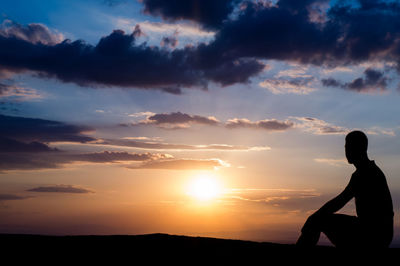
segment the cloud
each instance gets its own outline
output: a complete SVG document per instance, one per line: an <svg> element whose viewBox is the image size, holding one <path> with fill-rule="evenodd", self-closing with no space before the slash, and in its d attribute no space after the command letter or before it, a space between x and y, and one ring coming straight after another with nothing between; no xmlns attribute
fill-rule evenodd
<svg viewBox="0 0 400 266"><path fill-rule="evenodd" d="M333 166L341 167L348 164L346 159L341 159L323 158L315 158L314 160L315 162L327 164Z"/></svg>
<svg viewBox="0 0 400 266"><path fill-rule="evenodd" d="M55 169L61 167L60 162L60 158L56 156L52 153L36 153L34 154L26 152L0 152L0 174L2 171L17 170L26 170L49 169Z"/></svg>
<svg viewBox="0 0 400 266"><path fill-rule="evenodd" d="M266 88L274 94L285 94L289 93L298 94L309 94L317 89L312 87L312 83L316 80L312 77L295 77L297 78L285 79L267 79L259 83L260 87Z"/></svg>
<svg viewBox="0 0 400 266"><path fill-rule="evenodd" d="M72 163L78 162L99 163L120 163L132 161L141 161L145 162L165 160L173 158L173 156L165 153L131 153L123 151L112 151L106 150L99 152L86 153L70 151L65 151L49 146L61 142L72 142L81 143L95 147L103 146L108 147L112 146L127 147L146 150L196 151L214 150L223 151L260 151L269 150L270 148L266 146L254 146L219 144L211 144L199 145L185 144L163 143L160 138L137 137L117 139L102 139L88 136L84 133L93 129L86 126L80 126L56 121L33 118L0 115L0 170L18 170L51 169L60 168ZM219 121L212 117L206 117L195 115L189 115L181 113L175 113L160 115L151 113L151 120L158 124L174 124L179 125L183 123L216 124ZM140 113L140 115L149 115L149 113ZM139 116L138 113L133 116Z"/></svg>
<svg viewBox="0 0 400 266"><path fill-rule="evenodd" d="M198 49L202 52L201 58L213 58L217 61L220 57L233 57L238 58L251 57L260 59L281 60L321 66L347 66L372 60L385 61L395 59L398 63L400 52L398 40L399 36L399 27L400 3L392 1L360 1L358 6L352 1L341 1L331 2L325 12L323 21L317 21L310 19L310 7L318 3L328 2L317 0L304 1L290 0L280 0L274 5L268 5L247 1L247 7L243 9L236 19L228 20L221 26L215 36L214 41Z"/></svg>
<svg viewBox="0 0 400 266"><path fill-rule="evenodd" d="M24 196L12 194L0 194L0 202L4 201L17 200L22 200L30 198L33 198L30 196Z"/></svg>
<svg viewBox="0 0 400 266"><path fill-rule="evenodd" d="M342 87L343 85L343 83L333 78L326 78L328 79L323 79L321 80L322 84L326 87Z"/></svg>
<svg viewBox="0 0 400 266"><path fill-rule="evenodd" d="M386 128L377 127L374 127L367 129L366 133L372 135L378 135L380 134L390 136L396 136L395 130L394 129Z"/></svg>
<svg viewBox="0 0 400 266"><path fill-rule="evenodd" d="M8 138L5 138L0 136L0 153L21 152L30 153L47 152L58 151L58 149L49 147L49 146L43 143L37 141L33 141L28 143L23 142Z"/></svg>
<svg viewBox="0 0 400 266"><path fill-rule="evenodd" d="M284 121L279 121L275 119L269 119L257 121L253 122L245 118L236 118L230 119L223 123L213 116L192 115L180 112L165 113L157 114L150 112L141 112L129 116L138 117L140 113L140 115L148 114L145 120L142 120L136 123L133 123L133 125L156 125L162 128L174 129L187 128L194 124L208 125L212 126L225 125L225 127L233 129L234 128L246 128L263 129L273 131L282 131L291 128L294 124L288 120Z"/></svg>
<svg viewBox="0 0 400 266"><path fill-rule="evenodd" d="M70 193L81 194L94 193L94 191L89 189L72 185L52 185L48 186L44 186L36 187L28 190L26 191L33 192L43 192L48 193L46 192L53 193Z"/></svg>
<svg viewBox="0 0 400 266"><path fill-rule="evenodd" d="M80 161L96 163L112 163L122 161L139 161L158 160L167 158L171 158L174 156L167 154L163 154L141 153L130 153L126 152L106 151L89 153L77 154L72 154L65 157L70 158L71 161Z"/></svg>
<svg viewBox="0 0 400 266"><path fill-rule="evenodd" d="M193 39L200 38L210 39L214 36L215 32L210 30L205 30L195 25L180 23L173 23L173 24L162 22L158 22L144 21L139 23L141 29L145 32L149 32L153 34L160 34L164 35L166 34L173 35L177 33L179 36L186 37ZM121 21L119 22L131 25L136 22L131 21L127 20L128 21Z"/></svg>
<svg viewBox="0 0 400 266"><path fill-rule="evenodd" d="M37 90L29 88L20 87L15 85L10 85L2 83L0 83L0 98L14 99L18 101L25 101L42 98L42 95L39 94Z"/></svg>
<svg viewBox="0 0 400 266"><path fill-rule="evenodd" d="M213 29L218 28L223 24L223 22L233 10L235 5L242 0L217 0L219 1L211 0L171 0L167 1L159 0L143 0L142 2L144 6L144 13L156 16L161 16L164 20L171 21L175 21L185 19L197 22L207 28Z"/></svg>
<svg viewBox="0 0 400 266"><path fill-rule="evenodd" d="M146 112L138 112L127 115L130 117L135 117L150 116L155 115L155 113L148 111L144 111Z"/></svg>
<svg viewBox="0 0 400 266"><path fill-rule="evenodd" d="M56 121L35 118L1 115L0 113L0 137L14 139L25 142L36 141L43 142L66 141L79 142L83 143L97 140L94 138L83 134L94 130L87 126L74 125Z"/></svg>
<svg viewBox="0 0 400 266"><path fill-rule="evenodd" d="M324 79L321 80L322 84L327 87L337 87L342 88L348 90L359 92L366 92L383 91L387 89L388 82L388 78L384 74L383 72L373 69L369 68L364 71L364 76L355 79L351 82L347 83L342 82L332 78Z"/></svg>
<svg viewBox="0 0 400 266"><path fill-rule="evenodd" d="M148 150L160 150L183 151L203 151L207 150L230 151L261 151L270 150L270 147L266 146L250 146L240 145L218 144L205 144L201 145L183 144L168 143L156 142L138 141L129 139L103 139L95 144L102 145L109 145L134 148Z"/></svg>
<svg viewBox="0 0 400 266"><path fill-rule="evenodd" d="M23 146L19 151L14 146L12 150L0 150L0 170L23 170L46 169L55 169L64 167L76 162L97 163L108 163L119 164L133 162L140 162L158 160L174 158L173 156L168 154L154 153L133 153L114 151L107 151L87 153L78 153L62 151L58 150L50 152L39 146L40 148L35 147L29 150Z"/></svg>
<svg viewBox="0 0 400 266"><path fill-rule="evenodd" d="M168 160L149 161L142 164L138 166L131 166L127 168L134 169L158 169L179 170L214 170L223 167L228 167L231 165L219 159L202 159L204 160L198 159L172 159Z"/></svg>
<svg viewBox="0 0 400 266"><path fill-rule="evenodd" d="M309 117L290 117L300 122L296 123L296 127L304 130L304 131L319 135L330 134L345 134L349 132L349 129L348 129L344 127L333 125L323 120L315 118Z"/></svg>
<svg viewBox="0 0 400 266"><path fill-rule="evenodd" d="M169 36L163 37L161 43L160 42L161 47L163 47L172 49L176 48L179 42L176 36L177 35L172 35L174 36Z"/></svg>
<svg viewBox="0 0 400 266"><path fill-rule="evenodd" d="M154 114L148 115L146 119L141 121L137 124L141 125L146 124L154 124L164 128L184 128L188 127L192 124L214 125L218 125L219 121L215 117L211 116L207 117L198 115L190 115L185 113L177 112L173 112L171 113Z"/></svg>
<svg viewBox="0 0 400 266"><path fill-rule="evenodd" d="M255 204L263 206L277 207L281 210L292 210L290 211L298 210L307 211L315 205L320 205L319 200L323 195L314 189L290 189L286 188L270 189L262 189L240 188L238 189L227 189L224 194L224 199L238 205L249 204Z"/></svg>
<svg viewBox="0 0 400 266"><path fill-rule="evenodd" d="M22 72L33 73L41 77L53 77L63 82L72 82L81 86L102 87L119 87L160 90L168 93L179 94L183 93L183 88L196 88L207 89L209 83L213 82L223 86L249 82L250 78L262 72L265 67L261 60L278 60L332 67L340 67L372 61L399 62L400 56L399 27L400 4L396 1L374 1L360 0L357 4L353 1L298 0L277 0L265 5L265 1L205 0L182 0L178 1L142 0L145 13L160 16L166 20L173 21L184 19L195 21L207 28L212 28L215 32L215 38L208 43L202 43L177 49L165 49L137 41L144 34L138 25L132 33L116 30L100 39L95 46L80 40L75 41L65 40L51 40L44 26L17 26L5 23L0 36L0 65L4 72ZM347 84L347 88L358 91L373 82L384 88L386 81L370 72L363 78ZM279 81L282 85L289 86L290 82ZM400 71L400 67L398 63L395 67Z"/></svg>
<svg viewBox="0 0 400 266"><path fill-rule="evenodd" d="M128 88L153 89L180 95L182 87L207 89L208 83L213 82L226 86L241 82L248 82L249 78L263 70L264 64L254 59L246 58L223 58L217 62L208 63L203 61L199 62L197 47L187 46L181 49L168 50L153 46L149 46L145 43L139 44L137 40L143 33L138 25L130 35L121 30L114 30L111 34L100 39L96 47L81 40L74 41L66 40L59 43L32 42L18 36L0 35L0 65L5 71L14 72L25 72L29 71L38 74L38 76L48 78L52 77L64 82L71 82L81 86L98 87L108 87L115 86ZM225 73L234 73L234 76L226 76Z"/></svg>
<svg viewBox="0 0 400 266"><path fill-rule="evenodd" d="M226 122L225 126L232 129L237 128L244 128L263 129L269 131L284 131L289 129L293 127L294 123L290 121L286 120L287 121L279 121L275 119L269 119L256 121L254 122L244 118L240 119L236 118L232 119L230 119Z"/></svg>
<svg viewBox="0 0 400 266"><path fill-rule="evenodd" d="M36 23L31 23L27 25L22 25L12 21L5 19L0 26L0 36L11 39L13 38L23 40L29 42L33 44L38 44L53 45L59 43L63 41L64 37L61 33L53 32L49 28L42 24Z"/></svg>
<svg viewBox="0 0 400 266"><path fill-rule="evenodd" d="M293 79L300 78L309 78L313 77L311 75L306 73L308 69L308 67L302 66L297 66L296 68L292 69L282 70L278 72L275 76L277 78L285 77L289 77Z"/></svg>

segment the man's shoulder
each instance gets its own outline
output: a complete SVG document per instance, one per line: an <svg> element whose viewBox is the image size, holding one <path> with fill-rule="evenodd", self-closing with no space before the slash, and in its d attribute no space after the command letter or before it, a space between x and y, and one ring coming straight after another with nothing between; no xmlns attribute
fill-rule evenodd
<svg viewBox="0 0 400 266"><path fill-rule="evenodd" d="M380 167L376 164L374 160L372 160L370 164L370 166L371 170L375 171L379 174L383 175L384 177L384 174Z"/></svg>

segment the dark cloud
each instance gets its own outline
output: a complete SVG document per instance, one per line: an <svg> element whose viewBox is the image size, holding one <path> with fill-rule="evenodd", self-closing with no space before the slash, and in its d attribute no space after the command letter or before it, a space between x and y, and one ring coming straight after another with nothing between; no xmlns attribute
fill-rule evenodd
<svg viewBox="0 0 400 266"><path fill-rule="evenodd" d="M263 1L244 1L233 17L229 19L229 15L241 1L229 0L201 0L195 1L183 0L179 1L143 0L144 11L153 15L159 15L168 20L190 19L217 30L215 37L211 42L172 50L147 45L136 40L143 34L138 26L131 34L116 30L104 37L94 46L81 41L50 41L43 26L22 26L15 24L4 25L0 37L0 66L4 71L15 72L31 71L42 77L53 77L65 82L71 82L84 86L115 86L131 88L154 89L175 94L182 94L182 88L201 88L206 89L209 82L214 82L223 86L248 82L250 78L262 72L265 66L259 59L272 59L327 66L349 65L371 60L391 61L400 62L400 5L399 1L368 0L329 2L325 0L282 0L267 4ZM348 84L349 89L358 90L376 78L372 75ZM325 9L318 7L324 4L328 7ZM385 82L377 83L384 88Z"/></svg>
<svg viewBox="0 0 400 266"><path fill-rule="evenodd" d="M231 85L238 82L247 82L250 77L260 72L264 68L263 64L253 59L227 58L222 58L215 64L199 64L197 47L187 47L180 49L169 50L153 46L149 46L145 43L137 45L137 39L143 34L137 26L132 34L126 34L120 30L114 30L111 34L100 39L96 47L79 40L73 42L69 40L54 44L34 43L16 36L6 36L0 35L0 67L10 72L35 71L40 77L53 77L64 82L72 82L82 86L89 86L93 87L100 86L114 86L147 89L155 89L174 94L181 94L181 87L206 89L207 85L211 80L224 86ZM234 73L236 77L221 76L221 73L230 73Z"/></svg>
<svg viewBox="0 0 400 266"><path fill-rule="evenodd" d="M359 91L357 92L368 90L385 90L387 86L387 79L382 72L371 69L367 69L364 73L364 77L362 78L358 78L352 81L351 83L345 84L345 88L352 90Z"/></svg>
<svg viewBox="0 0 400 266"><path fill-rule="evenodd" d="M25 170L48 169L61 168L60 159L58 156L54 156L54 153L47 153L43 152L34 154L25 152L0 152L0 172L10 170Z"/></svg>
<svg viewBox="0 0 400 266"><path fill-rule="evenodd" d="M0 202L3 201L17 200L21 200L31 198L31 196L24 196L12 194L0 194Z"/></svg>
<svg viewBox="0 0 400 266"><path fill-rule="evenodd" d="M28 142L34 141L45 142L63 141L82 142L82 143L95 140L95 138L83 134L89 131L93 131L93 129L87 126L81 126L50 120L2 115L0 113L0 137L14 139L21 141Z"/></svg>
<svg viewBox="0 0 400 266"><path fill-rule="evenodd" d="M331 78L326 79L322 79L322 85L329 87L339 87L344 89L349 90L360 92L371 91L376 91L380 90L382 91L386 90L388 83L388 79L383 72L369 68L364 71L364 76L355 79L351 82L347 83L344 83L335 79Z"/></svg>
<svg viewBox="0 0 400 266"><path fill-rule="evenodd" d="M169 48L173 49L177 47L178 43L179 43L177 38L175 37L177 36L166 36L168 37L163 37L161 43L159 44L163 47Z"/></svg>
<svg viewBox="0 0 400 266"><path fill-rule="evenodd" d="M363 0L358 6L354 1L338 1L336 5L330 6L325 13L326 19L323 23L313 21L310 17L310 6L324 1L286 1L281 0L274 6L267 6L261 3L255 3L247 2L247 8L240 13L237 19L226 21L216 34L215 40L208 44L199 46L200 60L204 59L209 65L211 58L216 62L222 58L254 58L293 61L309 64L332 66L354 64L373 59L398 61L400 52L398 39L400 35L400 19L400 3L394 2L375 1L374 5Z"/></svg>
<svg viewBox="0 0 400 266"><path fill-rule="evenodd" d="M171 112L173 113L168 113L154 114L149 116L144 120L137 124L153 124L158 125L162 127L173 128L177 128L188 127L192 124L214 125L218 125L219 121L213 116L208 117L197 115L190 115L185 113L179 112Z"/></svg>
<svg viewBox="0 0 400 266"><path fill-rule="evenodd" d="M159 169L180 170L212 170L217 168L230 166L228 164L218 159L207 159L203 160L195 159L174 159L170 160L151 161L141 164L143 165L127 167L133 169Z"/></svg>
<svg viewBox="0 0 400 266"><path fill-rule="evenodd" d="M223 86L226 86L238 83L248 83L250 77L261 72L265 68L264 64L256 60L249 58L244 58L230 59L226 60L222 58L220 62L211 68L209 69L205 69L205 74L209 79L219 83Z"/></svg>
<svg viewBox="0 0 400 266"><path fill-rule="evenodd" d="M44 169L59 168L71 163L80 161L94 163L113 163L121 161L142 161L169 158L172 156L166 154L134 153L111 151L107 151L88 153L67 152L49 146L47 142L68 141L83 143L88 143L91 141L102 141L84 134L87 131L92 129L85 126L79 126L50 120L0 115L0 170L21 170Z"/></svg>
<svg viewBox="0 0 400 266"><path fill-rule="evenodd" d="M79 126L50 120L0 115L0 171L17 170L49 169L60 168L75 162L102 163L116 163L134 161L140 161L144 162L157 161L174 158L173 156L163 153L130 153L123 151L108 151L85 153L81 153L70 151L65 151L49 146L52 142L63 141L69 141L93 145L114 146L131 147L139 149L152 150L188 150L192 151L203 150L238 151L261 150L268 150L268 147L252 147L240 145L215 144L201 145L180 144L140 141L128 139L100 139L88 136L83 133L92 129L85 126ZM150 115L155 123L162 124L168 123L177 125L183 123L215 124L219 121L212 117L206 117L195 115L189 115L177 112L169 114Z"/></svg>
<svg viewBox="0 0 400 266"><path fill-rule="evenodd" d="M70 185L52 185L48 186L42 186L34 188L27 190L27 191L32 192L41 192L60 193L72 193L81 194L94 193L92 190L76 186Z"/></svg>
<svg viewBox="0 0 400 266"><path fill-rule="evenodd" d="M253 57L267 59L288 60L319 64L326 60L330 57L332 49L336 49L335 44L339 34L335 28L331 29L328 24L322 31L320 25L309 21L308 15L305 11L299 12L294 12L285 5L281 6L267 7L260 3L257 4L248 2L247 8L239 15L237 19L226 22L217 34L216 32L215 40L208 45L199 46L200 57L208 61L210 57L215 61L219 60L223 57L236 58L251 58Z"/></svg>
<svg viewBox="0 0 400 266"><path fill-rule="evenodd" d="M322 79L321 81L324 86L329 87L340 87L344 84L343 83L333 78L328 78L326 79Z"/></svg>
<svg viewBox="0 0 400 266"><path fill-rule="evenodd" d="M247 119L243 119L233 118L235 119L231 119L226 122L226 127L229 128L246 128L263 129L269 131L284 131L289 129L293 127L294 123L290 121L279 121L275 119L265 120L256 121L254 122Z"/></svg>
<svg viewBox="0 0 400 266"><path fill-rule="evenodd" d="M0 153L9 152L22 152L33 153L44 152L59 151L55 148L52 148L45 144L37 141L26 143L12 139L8 138L0 137Z"/></svg>
<svg viewBox="0 0 400 266"><path fill-rule="evenodd" d="M182 89L179 87L166 87L159 89L164 92L176 95L178 95L182 94Z"/></svg>
<svg viewBox="0 0 400 266"><path fill-rule="evenodd" d="M144 6L144 13L153 15L154 16L160 16L165 20L169 21L186 20L191 20L199 23L209 29L215 29L221 27L224 20L228 18L228 15L232 13L236 4L243 0L170 0L166 1L162 0L143 0L142 2Z"/></svg>
<svg viewBox="0 0 400 266"><path fill-rule="evenodd" d="M168 154L152 153L133 153L113 151L107 151L88 153L72 153L63 151L53 152L47 152L36 148L28 151L24 146L19 151L13 146L11 151L3 150L0 151L0 171L15 170L53 169L61 168L75 162L100 163L115 163L135 161L147 161L160 160L174 157Z"/></svg>

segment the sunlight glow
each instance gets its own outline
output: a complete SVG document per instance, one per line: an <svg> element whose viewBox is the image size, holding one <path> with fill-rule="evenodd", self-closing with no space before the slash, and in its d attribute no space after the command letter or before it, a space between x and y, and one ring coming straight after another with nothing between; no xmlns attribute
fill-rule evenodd
<svg viewBox="0 0 400 266"><path fill-rule="evenodd" d="M217 198L221 193L222 192L220 183L216 177L206 174L202 174L194 177L189 183L187 187L187 194L199 201L208 201Z"/></svg>

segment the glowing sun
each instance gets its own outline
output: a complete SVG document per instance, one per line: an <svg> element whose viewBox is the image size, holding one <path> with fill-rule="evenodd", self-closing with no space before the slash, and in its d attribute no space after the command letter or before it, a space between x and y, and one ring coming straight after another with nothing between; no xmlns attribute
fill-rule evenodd
<svg viewBox="0 0 400 266"><path fill-rule="evenodd" d="M187 190L187 194L188 194L194 198L201 201L207 201L213 199L217 197L221 194L221 187L219 181L215 177L207 175L198 175L192 179L188 185Z"/></svg>

